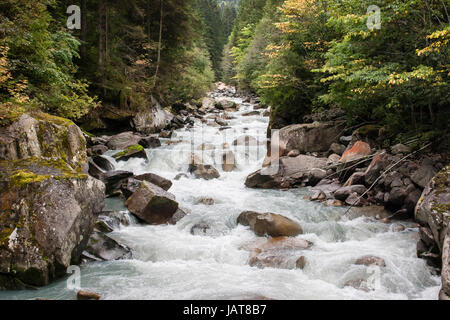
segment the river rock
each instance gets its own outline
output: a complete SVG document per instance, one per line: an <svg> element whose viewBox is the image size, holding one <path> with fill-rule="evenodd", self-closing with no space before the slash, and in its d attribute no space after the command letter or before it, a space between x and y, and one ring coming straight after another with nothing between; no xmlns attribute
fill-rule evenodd
<svg viewBox="0 0 450 320"><path fill-rule="evenodd" d="M89 158L88 163L89 167L88 171L89 175L97 179L102 180L103 178L104 170L99 167L92 159L93 158Z"/></svg>
<svg viewBox="0 0 450 320"><path fill-rule="evenodd" d="M297 150L302 153L311 152L321 152L328 151L332 143L336 142L343 128L341 124L333 122L315 122L311 124L294 124L280 129L279 134L279 142L280 154L281 156L286 155L292 150Z"/></svg>
<svg viewBox="0 0 450 320"><path fill-rule="evenodd" d="M384 151L375 155L365 173L365 174L364 178L367 185L372 185L379 177L389 166L392 161L391 160L390 156Z"/></svg>
<svg viewBox="0 0 450 320"><path fill-rule="evenodd" d="M340 160L340 162L344 163L356 161L368 156L371 154L371 150L370 145L365 142L361 141L357 141L353 146L344 153Z"/></svg>
<svg viewBox="0 0 450 320"><path fill-rule="evenodd" d="M122 186L122 184L128 180L128 178L133 177L133 173L132 172L124 171L110 171L112 172L107 172L102 175L102 181L106 184L106 188L105 192L107 196L115 194L119 192Z"/></svg>
<svg viewBox="0 0 450 320"><path fill-rule="evenodd" d="M184 209L178 208L174 215L172 217L169 221L169 224L174 225L185 217L188 213L186 209Z"/></svg>
<svg viewBox="0 0 450 320"><path fill-rule="evenodd" d="M149 149L156 148L161 146L161 142L157 137L151 136L147 136L149 137L144 137L139 141L139 145L143 146L144 148Z"/></svg>
<svg viewBox="0 0 450 320"><path fill-rule="evenodd" d="M73 170L84 173L88 173L88 161L86 151L86 141L80 128L71 121L66 119L39 112L31 114L24 114L16 121L9 126L0 128L0 160L6 160L10 161L28 159L37 159L52 161L63 161Z"/></svg>
<svg viewBox="0 0 450 320"><path fill-rule="evenodd" d="M333 155L333 153L335 154L342 155L346 150L346 146L345 146L341 144L336 143L332 143L329 150Z"/></svg>
<svg viewBox="0 0 450 320"><path fill-rule="evenodd" d="M199 198L196 202L196 204L210 205L214 205L214 199L206 197L203 197Z"/></svg>
<svg viewBox="0 0 450 320"><path fill-rule="evenodd" d="M374 266L385 267L386 265L384 259L374 256L373 256L367 255L369 256L364 256L360 258L358 258L355 262L356 265Z"/></svg>
<svg viewBox="0 0 450 320"><path fill-rule="evenodd" d="M418 168L411 176L411 180L417 185L422 188L425 188L427 185L433 178L436 174L437 173L435 169L430 160L426 159L424 159L421 164Z"/></svg>
<svg viewBox="0 0 450 320"><path fill-rule="evenodd" d="M82 252L85 248L90 235L93 230L97 216L103 210L105 186L102 182L85 174L80 174L72 170L62 162L55 167L55 163L36 159L27 159L11 162L0 162L0 208L2 213L0 217L0 288L1 290L3 275L10 276L26 284L34 286L45 286L53 279L64 276L66 268L70 265L79 263Z"/></svg>
<svg viewBox="0 0 450 320"><path fill-rule="evenodd" d="M100 155L101 156L96 156L92 157L93 162L103 170L106 171L113 171L115 168L111 161L109 160L105 157Z"/></svg>
<svg viewBox="0 0 450 320"><path fill-rule="evenodd" d="M409 154L411 152L411 148L405 145L401 144L397 144L391 147L392 154L396 155L399 154Z"/></svg>
<svg viewBox="0 0 450 320"><path fill-rule="evenodd" d="M268 235L273 237L286 236L292 236L294 237L304 232L301 227L298 223L297 223L288 218L278 214L270 213L260 213L249 211L245 211L240 214L237 222L245 226L249 226L254 231L256 235L261 236Z"/></svg>
<svg viewBox="0 0 450 320"><path fill-rule="evenodd" d="M431 230L437 246L442 253L444 239L449 229L450 221L450 165L447 165L444 169L439 172L426 186L418 203L415 209L415 217L418 222L424 226L428 226Z"/></svg>
<svg viewBox="0 0 450 320"><path fill-rule="evenodd" d="M77 293L77 300L100 300L101 296L97 293L83 290L79 290Z"/></svg>
<svg viewBox="0 0 450 320"><path fill-rule="evenodd" d="M147 223L156 225L159 224L167 224L178 209L178 204L175 200L175 196L169 193L163 189L153 184L146 181L142 181L140 188L127 199L125 204L128 206L129 211Z"/></svg>
<svg viewBox="0 0 450 320"><path fill-rule="evenodd" d="M141 139L141 136L137 135L132 132L124 132L110 137L106 145L109 149L116 150L124 150L134 145L137 145Z"/></svg>
<svg viewBox="0 0 450 320"><path fill-rule="evenodd" d="M351 186L344 187L337 189L334 193L334 197L339 200L344 201L348 198L351 194L356 193L357 195L361 195L366 192L367 188L363 185L353 185Z"/></svg>
<svg viewBox="0 0 450 320"><path fill-rule="evenodd" d="M94 156L101 155L108 151L108 148L104 145L95 145L88 149L87 148L87 152L88 156Z"/></svg>
<svg viewBox="0 0 450 320"><path fill-rule="evenodd" d="M130 248L124 245L118 243L118 242L104 234L103 232L95 231L91 235L89 239L88 244L86 248L86 252L95 257L104 261L109 261L125 259L132 259L132 254Z"/></svg>
<svg viewBox="0 0 450 320"><path fill-rule="evenodd" d="M249 243L244 245L243 249L250 251L249 265L253 267L264 268L279 268L286 269L303 268L306 263L306 258L301 255L303 251L308 249L312 246L311 242L301 239L289 237L274 237L276 238L262 239L258 239Z"/></svg>
<svg viewBox="0 0 450 320"><path fill-rule="evenodd" d="M242 112L242 116L254 116L258 115L259 117L260 113L259 111L252 111L243 113Z"/></svg>
<svg viewBox="0 0 450 320"><path fill-rule="evenodd" d="M223 171L228 172L229 172L233 171L236 166L236 159L234 153L231 151L227 151L223 153L222 158L222 167Z"/></svg>
<svg viewBox="0 0 450 320"><path fill-rule="evenodd" d="M327 159L314 157L312 156L301 155L295 158L285 157L278 158L278 166L272 163L272 165L259 170L249 175L246 180L245 185L251 188L284 188L298 185L304 182L309 185L314 185L326 175L326 171L321 170L326 167Z"/></svg>
<svg viewBox="0 0 450 320"><path fill-rule="evenodd" d="M150 96L150 106L134 114L131 120L131 124L137 132L144 134L148 134L155 133L163 129L169 125L173 119L173 115L168 111L161 107L157 100L152 96ZM124 148L118 148L121 149L126 149Z"/></svg>
<svg viewBox="0 0 450 320"><path fill-rule="evenodd" d="M211 165L206 165L201 164L197 165L191 165L190 170L191 173L198 179L212 180L220 177L220 174L217 169L216 169Z"/></svg>
<svg viewBox="0 0 450 320"><path fill-rule="evenodd" d="M158 186L166 191L167 191L171 188L172 184L172 182L171 181L153 173L146 173L133 177L136 179L141 181L145 181L149 182Z"/></svg>
<svg viewBox="0 0 450 320"><path fill-rule="evenodd" d="M145 150L141 145L137 144L129 147L113 156L116 160L117 161L126 161L130 159L131 158L137 158L148 159L147 154Z"/></svg>

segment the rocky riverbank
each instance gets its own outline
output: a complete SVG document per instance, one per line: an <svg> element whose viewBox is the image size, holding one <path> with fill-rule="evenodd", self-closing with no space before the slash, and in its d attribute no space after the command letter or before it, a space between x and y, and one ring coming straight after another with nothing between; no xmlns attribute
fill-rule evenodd
<svg viewBox="0 0 450 320"><path fill-rule="evenodd" d="M71 121L43 114L24 114L16 122L0 131L0 194L2 214L0 218L0 289L20 289L46 285L52 280L64 275L68 266L85 261L108 261L133 258L132 249L107 235L135 223L146 225L175 225L192 212L171 191L174 182L185 179L211 181L238 170L240 158L235 149L257 147L265 143L249 134L243 134L220 146L204 142L190 151L188 166L171 181L153 172L138 174L125 170L116 170L117 163L133 160L149 161L149 150L181 143L175 131L183 127L189 129L200 123L220 132L230 129L237 111L242 107L232 99L240 96L244 104L251 104L252 109L239 115L245 118L270 114L270 108L261 103L256 96L238 94L234 88L219 84L218 89L197 103L189 103L164 109L158 104L144 116L148 121L118 126L126 131L111 135L93 136L83 132ZM324 115L310 115L308 123L288 125L273 135L268 145L268 152L262 168L248 175L245 184L248 188L289 190L299 188L309 188L307 199L331 207L365 207L368 214L400 231L415 223L420 224L420 240L417 246L417 256L424 258L435 272L442 272L442 300L449 296L449 204L448 159L442 155L418 152L403 144L379 148L384 133L382 128L371 125L347 129L340 110ZM234 223L251 229L258 238L243 245L241 249L249 252L248 265L260 268L302 269L308 264L307 253L315 243L296 237L303 234L303 226L284 215L268 212L243 211ZM129 212L105 211L102 204L105 198L120 198ZM357 265L385 267L386 263L382 258L370 255L361 256L353 262ZM190 234L205 236L213 235L211 222L200 222L190 228ZM214 206L216 200L205 195L196 199L196 205ZM198 153L218 156L219 162L209 162ZM364 290L363 284L350 282L343 284Z"/></svg>

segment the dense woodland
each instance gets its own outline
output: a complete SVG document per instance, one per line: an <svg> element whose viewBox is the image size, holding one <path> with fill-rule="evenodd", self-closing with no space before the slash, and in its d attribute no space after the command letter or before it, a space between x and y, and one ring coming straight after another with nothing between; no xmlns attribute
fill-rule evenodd
<svg viewBox="0 0 450 320"><path fill-rule="evenodd" d="M240 90L256 92L272 109L272 127L303 121L303 117L312 112L322 112L336 108L345 109L349 126L365 123L385 127L390 141L415 141L418 146L432 139L438 146L448 148L448 134L450 106L450 6L448 0L239 0L139 0L123 1L101 0L60 1L52 0L0 0L0 120L4 124L25 110L38 109L77 121L95 108L111 106L133 110L149 107L152 95L165 106L199 99L219 80L238 86ZM66 9L71 3L81 6L81 30L68 31ZM377 5L381 10L381 28L368 29L368 5Z"/></svg>

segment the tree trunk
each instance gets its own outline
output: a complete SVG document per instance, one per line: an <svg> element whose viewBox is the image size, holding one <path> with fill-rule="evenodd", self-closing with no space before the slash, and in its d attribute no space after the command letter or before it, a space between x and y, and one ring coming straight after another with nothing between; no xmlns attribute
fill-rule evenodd
<svg viewBox="0 0 450 320"><path fill-rule="evenodd" d="M161 44L162 40L163 20L163 0L160 0L160 26L159 35L158 52L157 61L156 70L154 78L154 87L156 87L156 84L159 70L161 57Z"/></svg>
<svg viewBox="0 0 450 320"><path fill-rule="evenodd" d="M81 43L82 41L81 48L81 57L84 62L86 59L86 51L87 31L87 9L86 0L81 0Z"/></svg>

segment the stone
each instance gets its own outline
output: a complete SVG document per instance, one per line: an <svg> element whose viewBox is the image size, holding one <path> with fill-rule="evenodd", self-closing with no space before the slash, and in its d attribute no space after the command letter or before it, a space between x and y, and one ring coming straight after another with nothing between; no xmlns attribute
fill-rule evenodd
<svg viewBox="0 0 450 320"><path fill-rule="evenodd" d="M294 158L299 156L300 155L300 151L296 150L291 150L288 154L287 156L289 157L293 157Z"/></svg>
<svg viewBox="0 0 450 320"><path fill-rule="evenodd" d="M306 261L306 257L304 256L299 257L296 261L296 268L299 269L304 269L304 266L305 268L307 262Z"/></svg>
<svg viewBox="0 0 450 320"><path fill-rule="evenodd" d="M79 290L77 293L77 300L100 300L101 296L97 293L83 290Z"/></svg>
<svg viewBox="0 0 450 320"><path fill-rule="evenodd" d="M174 180L178 180L177 181L184 177L185 178L189 178L188 175L187 175L184 173L181 173L177 174L174 178Z"/></svg>
<svg viewBox="0 0 450 320"><path fill-rule="evenodd" d="M341 157L340 162L344 163L356 161L368 156L371 154L371 150L370 145L362 141L357 141L351 148L344 152L343 156Z"/></svg>
<svg viewBox="0 0 450 320"><path fill-rule="evenodd" d="M364 185L365 181L365 173L363 172L356 172L354 173L353 173L343 186L345 187L355 185Z"/></svg>
<svg viewBox="0 0 450 320"><path fill-rule="evenodd" d="M84 173L88 173L88 160L86 150L86 140L81 130L72 121L40 112L31 114L22 114L19 119L8 126L0 129L0 160L12 161L30 159L39 159L43 161L63 161L73 170Z"/></svg>
<svg viewBox="0 0 450 320"><path fill-rule="evenodd" d="M334 197L339 200L344 201L352 194L355 193L359 196L365 193L367 189L364 185L351 185L353 186L349 186L340 188L334 192Z"/></svg>
<svg viewBox="0 0 450 320"><path fill-rule="evenodd" d="M313 244L309 241L297 238L287 237L272 237L274 238L262 239L257 239L246 244L241 248L250 252L249 265L253 267L264 268L273 268L292 269L304 267L306 263L306 258L297 258L303 251L309 249Z"/></svg>
<svg viewBox="0 0 450 320"><path fill-rule="evenodd" d="M332 122L315 122L311 124L296 124L285 127L279 130L279 142L280 156L287 155L292 150L297 150L301 153L312 152L324 152L329 150L332 143L336 142L339 135L343 128L342 123ZM276 143L273 140L272 143Z"/></svg>
<svg viewBox="0 0 450 320"><path fill-rule="evenodd" d="M164 130L159 133L159 137L162 138L168 139L172 137L173 133L173 131Z"/></svg>
<svg viewBox="0 0 450 320"><path fill-rule="evenodd" d="M88 163L89 167L88 172L89 175L97 179L102 180L103 178L104 170L99 167L98 165L93 162L92 158L89 158Z"/></svg>
<svg viewBox="0 0 450 320"><path fill-rule="evenodd" d="M141 139L141 136L137 135L132 132L124 132L110 137L106 145L109 149L114 150L124 150L134 145L137 145Z"/></svg>
<svg viewBox="0 0 450 320"><path fill-rule="evenodd" d="M101 155L108 151L108 148L104 145L95 145L88 149L87 148L87 152L88 156L92 156L90 157L97 155Z"/></svg>
<svg viewBox="0 0 450 320"><path fill-rule="evenodd" d="M228 125L229 124L225 121L217 117L215 117L215 122L221 126L223 127L227 127Z"/></svg>
<svg viewBox="0 0 450 320"><path fill-rule="evenodd" d="M254 188L263 188L267 189L274 188L283 188L304 183L310 185L314 185L326 175L326 171L322 170L326 165L327 159L314 157L312 156L301 155L295 158L285 157L281 157L278 162L278 166L273 164L269 167L266 167L251 174L247 178L245 184L247 187Z"/></svg>
<svg viewBox="0 0 450 320"><path fill-rule="evenodd" d="M211 227L209 224L203 222L193 226L190 231L191 234L194 235L202 235L200 236L210 235L210 231Z"/></svg>
<svg viewBox="0 0 450 320"><path fill-rule="evenodd" d="M172 184L172 182L171 181L153 173L146 173L133 177L136 179L141 181L145 181L149 182L158 186L166 191L167 191L171 188Z"/></svg>
<svg viewBox="0 0 450 320"><path fill-rule="evenodd" d="M395 187L390 191L389 196L387 203L392 206L395 207L400 207L403 205L404 201L408 195L405 188L403 187Z"/></svg>
<svg viewBox="0 0 450 320"><path fill-rule="evenodd" d="M392 232L401 232L405 230L405 226L399 223L396 223L392 224L391 228Z"/></svg>
<svg viewBox="0 0 450 320"><path fill-rule="evenodd" d="M180 208L178 208L174 215L172 217L169 221L169 224L174 225L184 218L186 216L189 214L187 211Z"/></svg>
<svg viewBox="0 0 450 320"><path fill-rule="evenodd" d="M220 177L220 173L211 165L207 165L199 164L201 165L197 165L192 168L192 172L197 179L201 179L210 180L215 179Z"/></svg>
<svg viewBox="0 0 450 320"><path fill-rule="evenodd" d="M337 154L331 154L328 158L327 165L330 164L334 164L338 163L341 157Z"/></svg>
<svg viewBox="0 0 450 320"><path fill-rule="evenodd" d="M124 171L110 171L112 172L107 172L102 175L102 181L105 183L106 189L105 191L106 195L112 195L119 191L121 188L123 183L127 181L129 177L133 177L133 173L132 172Z"/></svg>
<svg viewBox="0 0 450 320"><path fill-rule="evenodd" d="M260 112L258 111L252 111L248 112L242 113L242 116L259 116L260 114Z"/></svg>
<svg viewBox="0 0 450 320"><path fill-rule="evenodd" d="M353 137L351 136L341 136L339 140L341 143L347 146L352 141Z"/></svg>
<svg viewBox="0 0 450 320"><path fill-rule="evenodd" d="M169 111L165 110L153 96L150 96L150 105L136 113L134 113L130 121L132 125L136 131L142 134L150 134L158 132L168 126L171 122L174 117Z"/></svg>
<svg viewBox="0 0 450 320"><path fill-rule="evenodd" d="M18 280L9 283L15 286L18 282L33 286L44 286L49 284L51 280L64 276L67 267L80 262L81 255L94 228L97 216L103 210L105 186L102 182L87 175L74 171L63 161L57 163L38 159L24 159L1 163L0 169L0 275L6 275ZM4 285L0 283L0 289Z"/></svg>
<svg viewBox="0 0 450 320"><path fill-rule="evenodd" d="M422 188L425 188L427 185L433 178L436 174L437 173L433 166L429 164L422 162L422 163L418 168L411 176L411 180L417 185Z"/></svg>
<svg viewBox="0 0 450 320"><path fill-rule="evenodd" d="M130 248L124 245L118 243L118 242L104 234L103 232L95 231L91 234L87 246L85 250L91 255L103 261L109 261L125 259L132 259L132 254Z"/></svg>
<svg viewBox="0 0 450 320"><path fill-rule="evenodd" d="M367 255L369 256L364 256L357 259L355 262L356 265L374 266L385 267L386 265L384 259L374 256Z"/></svg>
<svg viewBox="0 0 450 320"><path fill-rule="evenodd" d="M391 148L392 154L396 155L399 154L409 154L411 152L411 148L405 145L401 144L397 144L392 147Z"/></svg>
<svg viewBox="0 0 450 320"><path fill-rule="evenodd" d="M342 155L346 150L346 146L345 146L341 144L336 143L332 143L329 151L335 154Z"/></svg>
<svg viewBox="0 0 450 320"><path fill-rule="evenodd" d="M441 275L442 285L442 289L449 298L450 296L450 232L448 231L443 242L442 251L442 270Z"/></svg>
<svg viewBox="0 0 450 320"><path fill-rule="evenodd" d="M236 159L234 153L231 151L227 151L223 153L222 158L222 167L223 171L228 172L229 172L233 171L236 166Z"/></svg>
<svg viewBox="0 0 450 320"><path fill-rule="evenodd" d="M214 199L206 197L203 197L199 198L196 202L196 204L210 205L214 205Z"/></svg>
<svg viewBox="0 0 450 320"><path fill-rule="evenodd" d="M111 161L105 157L100 155L98 156L96 156L92 157L93 162L104 171L113 171L115 168Z"/></svg>
<svg viewBox="0 0 450 320"><path fill-rule="evenodd" d="M117 161L126 161L132 158L137 158L148 159L147 154L145 150L141 145L137 144L138 145L133 145L120 152L113 155L113 156L116 160Z"/></svg>
<svg viewBox="0 0 450 320"><path fill-rule="evenodd" d="M270 213L260 213L249 211L245 211L240 214L237 222L245 226L249 226L254 231L256 235L261 236L267 235L272 237L287 236L296 236L303 233L303 231L300 225L290 219L278 214Z"/></svg>
<svg viewBox="0 0 450 320"><path fill-rule="evenodd" d="M167 224L178 209L178 202L175 201L175 196L169 193L163 189L153 184L146 181L142 181L140 188L127 199L125 203L131 213L132 213L142 220L149 224L157 225L162 224Z"/></svg>
<svg viewBox="0 0 450 320"><path fill-rule="evenodd" d="M317 190L311 197L311 200L314 201L323 201L327 199L327 198L326 194L322 191L321 190Z"/></svg>
<svg viewBox="0 0 450 320"><path fill-rule="evenodd" d="M161 142L157 137L149 136L148 137L144 137L139 141L139 145L140 145L147 149L151 149L156 148L161 146Z"/></svg>

